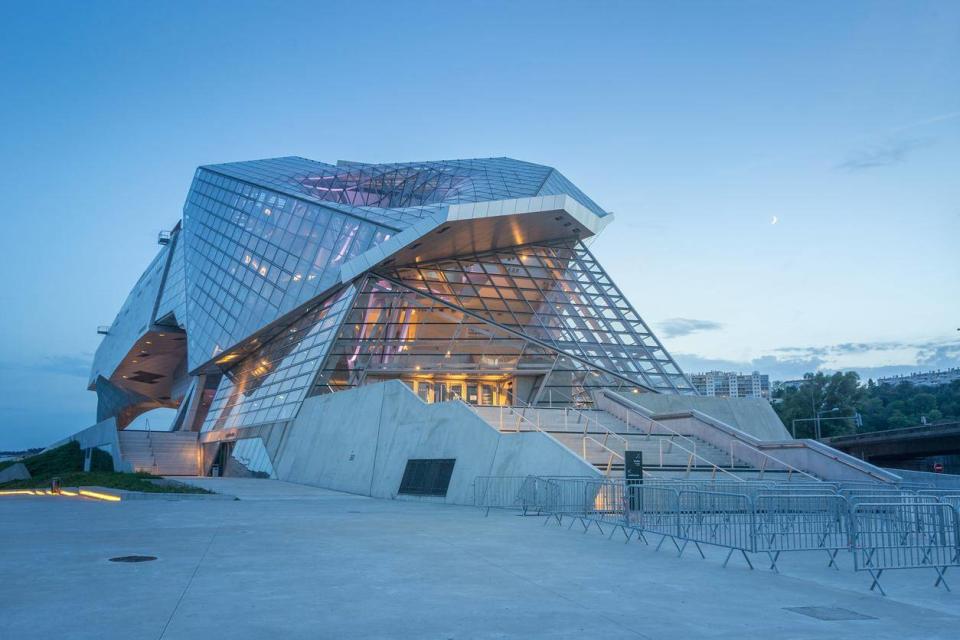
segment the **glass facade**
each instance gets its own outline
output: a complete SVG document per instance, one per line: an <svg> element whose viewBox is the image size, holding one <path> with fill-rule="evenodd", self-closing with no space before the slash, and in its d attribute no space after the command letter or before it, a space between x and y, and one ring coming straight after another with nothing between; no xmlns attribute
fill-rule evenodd
<svg viewBox="0 0 960 640"><path fill-rule="evenodd" d="M219 430L293 420L307 395L329 393L389 379L403 380L426 403L458 398L477 405L590 405L594 388L667 393L697 393L655 336L580 240L583 229L598 232L608 214L560 173L549 167L506 158L382 164L354 162L323 163L295 157L205 166L197 170L185 203L183 219L134 290L100 348L91 380L103 378L104 397L115 391L117 412L132 406L131 380L160 380L197 405L177 418L185 429ZM425 255L456 254L424 263L409 255L425 242L437 242ZM166 365L160 356L183 348L160 341L182 340L186 332L186 354ZM569 196L583 207L568 207L562 199L501 202L561 194ZM532 235L552 240L521 245L527 219ZM456 242L443 234L450 226L432 231L446 219L457 225ZM484 206L448 211L451 204L488 203ZM388 240L406 232L405 246Z"/></svg>
<svg viewBox="0 0 960 640"><path fill-rule="evenodd" d="M320 360L327 352L331 340L344 312L354 297L355 288L350 286L310 309L277 336L227 370L220 383L202 427L203 431L289 420L294 416L314 378Z"/></svg>
<svg viewBox="0 0 960 640"><path fill-rule="evenodd" d="M479 405L574 404L580 406L592 403L590 389L640 390L641 386L627 377L593 366L583 358L560 351L514 328L496 325L466 310L428 296L404 284L370 275L360 287L360 291L321 370L312 393L321 394L390 379L404 380L424 401L433 402L457 398Z"/></svg>
<svg viewBox="0 0 960 640"><path fill-rule="evenodd" d="M476 314L492 322L511 328L598 367L623 376L635 383L653 390L669 392L690 392L693 388L649 328L581 242L574 240L539 246L523 246L474 256L462 256L436 263L412 265L385 274L409 287L429 294L450 305Z"/></svg>
<svg viewBox="0 0 960 640"><path fill-rule="evenodd" d="M195 368L334 284L340 267L344 262L390 237L397 231L328 208L308 203L201 168L197 173L185 210L185 232L187 237L186 268L188 285L187 306L190 369Z"/></svg>
<svg viewBox="0 0 960 640"><path fill-rule="evenodd" d="M230 477L277 478L276 474L269 455L261 438L246 438L221 444L216 461L220 469L220 475Z"/></svg>
<svg viewBox="0 0 960 640"><path fill-rule="evenodd" d="M280 158L218 165L212 169L229 176L319 204L336 205L343 210L389 226L398 224L404 226L445 205L559 194L569 194L598 216L606 216L606 212L554 168L508 158L497 158L379 164L341 161L332 165L296 157Z"/></svg>

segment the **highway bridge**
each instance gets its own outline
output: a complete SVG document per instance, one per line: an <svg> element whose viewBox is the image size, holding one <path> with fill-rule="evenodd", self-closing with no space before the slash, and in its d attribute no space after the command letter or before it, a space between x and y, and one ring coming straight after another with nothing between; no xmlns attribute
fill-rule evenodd
<svg viewBox="0 0 960 640"><path fill-rule="evenodd" d="M828 438L824 442L837 449L879 466L930 471L934 462L939 461L943 463L947 472L960 473L960 469L956 466L960 461L960 422L950 422L933 425L923 425L905 428Z"/></svg>

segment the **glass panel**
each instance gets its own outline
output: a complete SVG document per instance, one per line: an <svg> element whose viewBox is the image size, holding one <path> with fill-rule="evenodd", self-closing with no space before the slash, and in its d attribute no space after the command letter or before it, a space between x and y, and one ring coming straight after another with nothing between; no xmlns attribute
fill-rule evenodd
<svg viewBox="0 0 960 640"><path fill-rule="evenodd" d="M350 319L342 325L321 368L311 394L320 394L390 379L400 379L410 385L424 402L442 402L458 397L471 404L498 405L509 403L567 404L586 405L592 403L591 388L632 389L640 388L628 380L597 370L554 349L527 340L505 329L468 315L456 307L430 299L411 288L371 276L361 284L352 309L344 314Z"/></svg>
<svg viewBox="0 0 960 640"><path fill-rule="evenodd" d="M582 243L572 240L558 243L526 246L446 260L440 265L424 264L401 267L386 274L412 288L432 293L451 306L472 311L491 321L548 343L559 351L577 356L650 389L674 393L694 393L693 388L662 346L602 270ZM506 363L511 347L505 339L491 340L472 353L498 354ZM538 277L530 279L527 265L545 265L536 268ZM477 286L466 293L462 282L471 282ZM413 350L425 346L423 336ZM517 367L524 363L513 357Z"/></svg>
<svg viewBox="0 0 960 640"><path fill-rule="evenodd" d="M355 295L355 288L350 286L310 309L291 325L279 328L279 333L249 355L242 358L226 372L215 395L202 428L203 431L254 425L262 422L291 419L303 400L341 319ZM272 408L272 413L263 410Z"/></svg>
<svg viewBox="0 0 960 640"><path fill-rule="evenodd" d="M268 453L261 438L248 438L229 443L223 443L220 447L228 447L229 453L221 472L222 476L233 477L277 478Z"/></svg>

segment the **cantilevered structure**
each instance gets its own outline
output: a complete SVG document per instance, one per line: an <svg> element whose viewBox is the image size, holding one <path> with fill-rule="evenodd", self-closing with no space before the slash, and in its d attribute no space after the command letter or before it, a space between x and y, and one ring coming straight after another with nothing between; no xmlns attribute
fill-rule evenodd
<svg viewBox="0 0 960 640"><path fill-rule="evenodd" d="M341 457L354 461L367 446L378 452L387 422L423 446L409 448L407 461L452 455L428 438L446 438L478 415L504 432L503 412L492 418L491 408L599 410L602 399L698 395L665 348L587 247L613 218L554 168L507 158L380 164L341 161L330 165L297 156L199 167L188 193L181 222L160 237L161 249L135 286L96 353L88 387L98 395L98 422L123 431L138 414L159 407L177 408L174 431L202 434L199 472L223 472L232 455L248 469L289 476L308 468L340 477L352 471L339 468ZM562 450L570 464L550 453L534 455L542 473L575 472L585 460L590 429L584 427L582 445ZM377 404L376 438L364 440L361 415L369 404ZM530 416L510 411L517 431L529 431ZM448 418L458 425L437 436L433 430ZM600 445L616 454L606 433ZM405 393L409 398L386 400L391 393ZM388 413L413 406L394 419ZM787 437L778 422L773 435ZM385 474L370 467L371 478ZM547 436L547 449L558 443Z"/></svg>
<svg viewBox="0 0 960 640"><path fill-rule="evenodd" d="M506 158L394 164L320 163L296 157L200 167L189 191L183 217L133 291L98 350L89 386L98 392L98 418L116 417L123 428L140 412L160 406L180 407L177 427L190 430L232 428L292 420L306 397L391 379L401 379L428 403L456 397L475 405L588 405L596 387L663 393L695 393L670 355L589 251L587 243L612 217L554 169Z"/></svg>

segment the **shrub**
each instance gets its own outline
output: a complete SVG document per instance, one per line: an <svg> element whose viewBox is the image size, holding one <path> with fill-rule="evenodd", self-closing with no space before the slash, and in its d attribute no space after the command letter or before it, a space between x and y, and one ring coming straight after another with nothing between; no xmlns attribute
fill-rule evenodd
<svg viewBox="0 0 960 640"><path fill-rule="evenodd" d="M33 477L40 477L66 473L83 471L83 454L78 442L72 441L57 448L26 458L22 461Z"/></svg>
<svg viewBox="0 0 960 640"><path fill-rule="evenodd" d="M114 462L111 454L98 448L93 448L91 456L90 472L114 472Z"/></svg>

